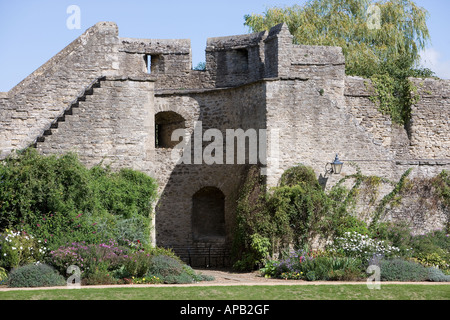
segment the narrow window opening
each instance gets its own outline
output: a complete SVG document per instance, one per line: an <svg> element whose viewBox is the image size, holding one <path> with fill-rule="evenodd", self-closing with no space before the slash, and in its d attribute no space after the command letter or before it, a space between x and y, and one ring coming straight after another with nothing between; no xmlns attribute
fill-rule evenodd
<svg viewBox="0 0 450 320"><path fill-rule="evenodd" d="M176 129L185 129L185 119L180 115L174 112L170 111L156 113L155 120L155 148L174 148L180 141L172 141L172 134Z"/></svg>
<svg viewBox="0 0 450 320"><path fill-rule="evenodd" d="M152 56L150 55L146 55L145 58L146 61L146 65L147 73L150 74L152 73Z"/></svg>
<svg viewBox="0 0 450 320"><path fill-rule="evenodd" d="M162 69L161 61L161 57L158 55L145 55L144 58L146 66L146 70L147 74L152 74L160 72Z"/></svg>
<svg viewBox="0 0 450 320"><path fill-rule="evenodd" d="M234 57L233 62L235 66L235 72L240 73L249 71L248 70L248 62L249 54L247 49L239 49L234 51Z"/></svg>

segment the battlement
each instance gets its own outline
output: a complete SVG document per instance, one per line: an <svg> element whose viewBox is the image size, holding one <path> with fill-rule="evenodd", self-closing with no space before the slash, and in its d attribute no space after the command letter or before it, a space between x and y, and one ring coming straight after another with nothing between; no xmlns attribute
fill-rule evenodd
<svg viewBox="0 0 450 320"><path fill-rule="evenodd" d="M269 31L242 35L208 38L205 52L206 60L206 69L201 73L192 70L192 60L191 43L189 39L145 39L119 38L119 54L122 60L120 71L125 75L145 72L159 77L157 88L162 90L183 88L190 89L234 87L269 78L275 78L279 77L290 78L319 79L333 77L343 82L345 70L345 62L341 48L314 46L303 46L293 44L293 38L285 24L280 24Z"/></svg>
<svg viewBox="0 0 450 320"><path fill-rule="evenodd" d="M85 164L111 163L113 168L133 168L148 173L158 180L161 195L157 209L155 238L158 244L176 248L190 260L193 253L198 257L224 261L228 252L238 194L248 171L247 164L210 163L180 164L173 158L176 141L172 141L172 133L177 129L186 129L196 152L194 131L201 120L203 132L210 128L222 133L228 130L278 131L278 139L260 152L269 187L276 186L283 171L300 163L310 166L321 176L325 164L337 153L344 160L357 164L364 174L381 176L394 182L412 165L415 176L430 177L450 167L450 81L412 79L421 98L412 108L412 122L405 127L395 125L370 98L373 94L369 79L345 76L345 60L341 47L295 45L286 25L280 24L265 32L207 39L205 54L206 70L193 70L190 39L139 39L119 37L117 25L111 22L101 22L92 27L7 93L0 93L0 158L6 158L12 151L35 147L42 155L76 151ZM327 177L329 186L338 181L342 176ZM352 175L351 166L345 166L343 175ZM209 148L200 136L200 147ZM271 154L272 149L278 149L278 154ZM216 229L217 234L208 234ZM425 227L419 223L417 229Z"/></svg>

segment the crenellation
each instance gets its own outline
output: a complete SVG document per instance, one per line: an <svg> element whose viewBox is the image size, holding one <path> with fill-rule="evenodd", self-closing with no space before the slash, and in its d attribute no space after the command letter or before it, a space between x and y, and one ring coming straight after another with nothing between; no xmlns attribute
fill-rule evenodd
<svg viewBox="0 0 450 320"><path fill-rule="evenodd" d="M329 188L346 175L355 174L355 169L347 164L341 175L324 177L324 167L337 153L344 162L357 164L365 175L376 175L395 181L409 168L413 168L412 177L430 177L450 168L450 152L449 109L450 81L412 79L421 98L412 108L412 121L407 129L392 122L389 116L382 114L371 100L374 91L370 79L345 76L345 60L341 48L295 45L286 24L281 24L266 32L208 39L205 52L206 70L192 70L191 44L189 39L135 39L118 37L118 27L112 22L101 22L91 28L9 92L0 94L0 158L6 158L12 151L34 146L43 154L58 154L75 150L86 165L92 166L102 162L116 169L127 167L142 171L158 179L160 199L156 207L154 242L158 245L172 247L185 258L203 259L206 249L214 251L213 261L225 260L232 238L235 208L241 186L248 172L250 155L246 152L244 164L237 162L237 153L228 151L223 140L224 154L216 156L214 164L193 158L199 149L201 156L212 141L201 138L210 128L226 137L227 130L265 132L266 136L259 136L258 162L263 168L269 186L276 186L283 171L300 163L311 166ZM177 129L183 130L192 150L178 150L178 141L172 141L172 133ZM443 224L442 216L430 222L417 217L414 228L419 231ZM401 209L391 208L389 219L399 219L404 216ZM202 235L202 227L197 228L196 221L213 226L208 234ZM208 204L214 214L206 216ZM179 163L188 157L192 163ZM227 154L234 163L227 163ZM188 255L197 251L197 258Z"/></svg>

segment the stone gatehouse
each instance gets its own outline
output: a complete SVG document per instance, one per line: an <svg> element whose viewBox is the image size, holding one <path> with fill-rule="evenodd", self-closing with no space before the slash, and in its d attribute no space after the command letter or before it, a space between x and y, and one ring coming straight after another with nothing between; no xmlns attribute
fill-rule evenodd
<svg viewBox="0 0 450 320"><path fill-rule="evenodd" d="M145 172L157 179L160 186L160 198L156 208L154 241L158 246L172 247L180 256L194 264L218 265L227 263L237 198L248 169L247 163L180 163L176 156L178 142L171 141L175 129L186 129L189 139L195 140L195 128L201 123L202 133L213 128L224 135L228 129L264 130L277 134L258 137L266 148L259 159L263 166L269 186L275 186L284 170L299 163L311 166L318 175L324 174L324 167L338 153L342 160L355 162L366 175L374 174L395 180L410 167L415 177L430 177L450 167L450 81L413 79L422 98L413 108L411 124L406 128L396 126L369 100L368 79L345 76L345 61L341 48L295 45L286 25L278 25L267 32L207 39L206 70L193 70L190 40L136 39L119 37L117 24L109 22L99 22L7 93L0 93L0 157L4 158L14 150L35 146L43 155L76 151L84 163L91 167L103 160L114 168L127 167ZM327 185L332 185L344 175L352 173L353 168L345 166L340 176L328 176ZM201 141L203 148L208 145L208 140Z"/></svg>

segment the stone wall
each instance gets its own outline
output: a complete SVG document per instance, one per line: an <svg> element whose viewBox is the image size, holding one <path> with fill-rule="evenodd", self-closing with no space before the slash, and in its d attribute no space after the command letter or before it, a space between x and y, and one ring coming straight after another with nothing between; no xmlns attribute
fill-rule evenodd
<svg viewBox="0 0 450 320"><path fill-rule="evenodd" d="M246 176L247 166L236 164L226 164L226 141L224 140L223 164L208 165L203 161L198 164L194 164L194 150L191 158L192 164L178 164L178 157L173 157L173 149L157 149L155 161L157 168L155 174L159 182L161 197L156 207L156 241L158 245L173 248L181 256L188 260L189 253L197 255L197 262L203 266L206 258L209 264L219 265L229 261L229 250L232 240L235 210L240 188ZM195 149L194 127L198 129L201 121L202 134L209 129L218 129L226 138L226 130L231 128L245 130L264 126L265 120L265 96L263 82L231 89L202 90L180 93L173 92L155 93L155 113L172 111L179 114L184 118L191 145ZM194 239L192 223L193 196L204 187L218 188L224 195L225 214L224 219L226 233L225 237L216 237L208 240ZM200 148L210 143L200 141Z"/></svg>
<svg viewBox="0 0 450 320"><path fill-rule="evenodd" d="M417 93L420 97L419 102L412 107L412 119L410 129L411 142L410 151L411 157L425 159L450 159L450 80L418 79L413 79L414 84L417 88Z"/></svg>
<svg viewBox="0 0 450 320"><path fill-rule="evenodd" d="M70 151L75 152L80 155L80 160L90 167L102 162L109 165L113 168L125 167L147 172L153 166L154 150L154 136L150 133L154 132L154 111L153 82L149 80L135 80L110 77L102 81L98 87L94 89L92 94L87 96L84 101L79 101L70 114L65 116L63 121L58 122L56 127L52 128L51 133L37 143L37 150L43 154L58 154Z"/></svg>
<svg viewBox="0 0 450 320"><path fill-rule="evenodd" d="M118 57L113 53L117 50L118 38L118 29L115 24L103 22L96 25L90 29L20 83L8 92L9 105L2 105L1 131L4 137L2 144L2 155L5 156L13 150L19 150L32 145L41 134L49 128L53 120L61 115L74 99L83 94L84 90L98 77L112 74L119 69Z"/></svg>
<svg viewBox="0 0 450 320"><path fill-rule="evenodd" d="M212 141L202 141L202 134L208 129L216 129L226 138L228 130L267 130L265 156L259 159L264 168L270 186L276 186L284 170L301 163L312 167L328 189L346 175L355 173L355 168L348 163L356 163L364 175L377 175L396 182L408 168L413 168L411 178L428 178L450 169L449 103L450 81L413 79L421 98L413 108L411 124L406 128L395 125L369 99L373 92L369 80L345 75L345 63L341 48L294 45L286 25L279 25L266 32L208 39L206 51L206 71L192 70L190 40L169 40L119 38L116 24L107 22L97 24L9 92L0 94L0 157L4 159L12 150L35 146L43 155L76 151L87 165L92 166L103 161L115 168L130 167L147 173L158 180L160 197L156 209L154 240L160 246L171 247L186 260L193 259L199 264L218 265L228 260L233 231L235 210L240 188L247 174L247 164L236 163L226 164L226 140L223 141L223 162L212 164L203 162L188 164L179 162L181 155L202 153ZM194 235L193 216L194 196L205 187L223 194L225 235L204 238ZM155 121L160 114L169 112L179 120L164 127L166 138L176 127L185 128L192 148L183 154L176 148L158 148ZM325 167L338 154L346 164L341 175L326 174ZM415 224L418 229L443 225L443 215L436 214L437 219ZM194 130L201 122L200 147L196 148ZM387 219L399 219L405 211L391 210ZM430 207L422 206L425 210L415 208L424 218ZM388 185L380 191L380 197L392 191ZM149 56L153 67L149 71Z"/></svg>

